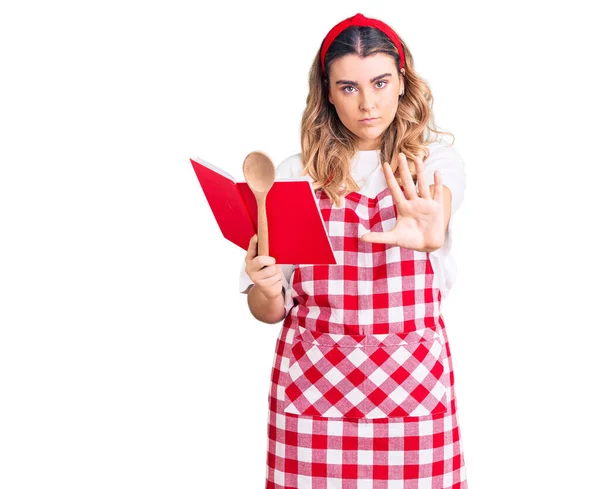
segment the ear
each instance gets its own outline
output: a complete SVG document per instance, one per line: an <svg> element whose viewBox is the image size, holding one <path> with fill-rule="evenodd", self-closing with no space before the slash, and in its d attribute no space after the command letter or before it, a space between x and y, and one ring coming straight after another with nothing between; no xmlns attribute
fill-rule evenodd
<svg viewBox="0 0 600 489"><path fill-rule="evenodd" d="M401 70L402 74L403 75L399 75L399 88L400 94L404 93L405 89L405 85L404 78L404 69Z"/></svg>
<svg viewBox="0 0 600 489"><path fill-rule="evenodd" d="M328 99L329 103L333 104L331 97L330 89L329 88L329 84L326 78L324 78L323 83L324 90L326 90L328 95Z"/></svg>

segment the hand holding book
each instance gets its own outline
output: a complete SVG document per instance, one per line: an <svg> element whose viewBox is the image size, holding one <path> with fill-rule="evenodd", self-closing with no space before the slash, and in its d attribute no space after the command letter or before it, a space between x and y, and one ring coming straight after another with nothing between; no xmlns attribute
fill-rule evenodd
<svg viewBox="0 0 600 489"><path fill-rule="evenodd" d="M275 263L275 258L258 254L257 243L258 238L256 234L251 240L247 251L245 272L249 277L256 287L258 287L264 296L270 299L278 297L282 293L283 283L283 274L279 265Z"/></svg>

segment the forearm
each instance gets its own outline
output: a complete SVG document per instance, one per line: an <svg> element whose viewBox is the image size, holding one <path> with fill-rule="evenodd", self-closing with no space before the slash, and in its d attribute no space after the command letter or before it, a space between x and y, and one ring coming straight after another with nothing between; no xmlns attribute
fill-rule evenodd
<svg viewBox="0 0 600 489"><path fill-rule="evenodd" d="M260 321L271 324L277 323L284 319L285 315L284 298L285 291L282 287L282 293L274 298L268 298L264 296L258 287L252 285L248 293L248 306L253 316Z"/></svg>

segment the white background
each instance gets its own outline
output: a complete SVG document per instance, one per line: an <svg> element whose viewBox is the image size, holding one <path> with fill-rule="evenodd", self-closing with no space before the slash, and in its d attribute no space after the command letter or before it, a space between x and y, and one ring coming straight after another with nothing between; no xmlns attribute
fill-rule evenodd
<svg viewBox="0 0 600 489"><path fill-rule="evenodd" d="M299 127L307 93L307 72L325 34L337 22L358 12L386 21L402 35L415 59L415 69L433 88L436 123L456 136L455 146L465 161L468 179L464 203L454 218L454 252L459 276L443 307L455 368L456 392L470 489L599 487L596 469L599 454L598 389L598 243L598 128L597 21L581 2L376 2L215 3L203 8L200 2L2 2L0 17L0 488L264 488L267 435L267 397L275 342L280 326L256 322L237 286L245 252L222 238L188 159L199 155L242 179L242 160L251 150L262 149L277 163L300 150Z"/></svg>

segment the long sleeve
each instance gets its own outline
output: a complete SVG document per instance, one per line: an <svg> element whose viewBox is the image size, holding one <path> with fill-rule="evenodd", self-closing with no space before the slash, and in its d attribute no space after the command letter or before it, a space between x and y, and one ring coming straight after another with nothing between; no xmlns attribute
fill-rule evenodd
<svg viewBox="0 0 600 489"><path fill-rule="evenodd" d="M451 252L452 246L452 226L454 216L464 199L466 184L466 175L464 162L458 152L451 146L444 142L435 147L430 156L425 162L424 169L426 185L434 184L434 171L439 171L442 176L443 184L449 188L452 194L452 204L451 215L446 234L444 245L440 248L430 253L430 259L439 276L436 280L443 296L446 297L449 291L456 282L457 270L456 264Z"/></svg>
<svg viewBox="0 0 600 489"><path fill-rule="evenodd" d="M442 174L443 184L449 188L452 194L452 210L451 215L454 215L464 200L464 196L466 184L466 179L465 166L462 158L455 148L446 143L442 143L432 150L431 155L426 161L424 165L425 181L428 186L434 184L434 172L438 171Z"/></svg>

